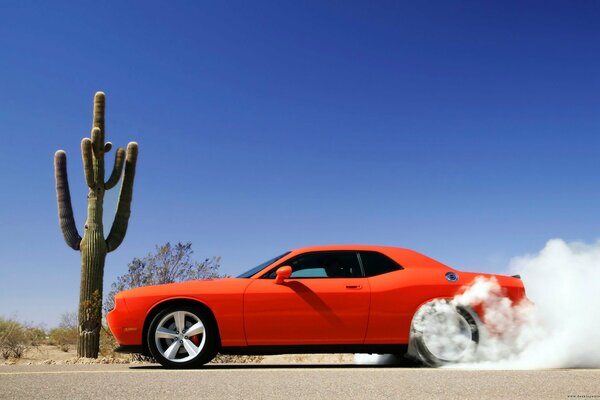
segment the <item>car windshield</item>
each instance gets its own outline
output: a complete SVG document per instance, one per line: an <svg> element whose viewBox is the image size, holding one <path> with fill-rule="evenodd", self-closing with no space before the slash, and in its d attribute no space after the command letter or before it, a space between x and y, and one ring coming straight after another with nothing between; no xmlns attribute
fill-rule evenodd
<svg viewBox="0 0 600 400"><path fill-rule="evenodd" d="M239 278L249 278L251 277L269 265L273 264L273 263L282 258L290 253L289 251L277 257L276 257L269 260L245 272L238 276L236 277Z"/></svg>

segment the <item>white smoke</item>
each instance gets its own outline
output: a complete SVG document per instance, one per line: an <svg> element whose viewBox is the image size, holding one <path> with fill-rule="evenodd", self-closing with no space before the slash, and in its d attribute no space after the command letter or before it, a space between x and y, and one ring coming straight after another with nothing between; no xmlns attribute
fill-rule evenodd
<svg viewBox="0 0 600 400"><path fill-rule="evenodd" d="M479 334L480 340L475 352L469 355L460 366L465 367L464 363L483 363L491 367L524 368L530 368L541 367L535 364L529 365L529 359L520 360L533 345L543 342L547 337L543 324L538 318L536 307L531 301L524 301L518 304L513 304L511 300L505 296L495 277L490 279L478 277L472 286L465 291L463 295L456 296L453 302L455 305L470 306L482 305L485 312L485 324L480 327Z"/></svg>
<svg viewBox="0 0 600 400"><path fill-rule="evenodd" d="M514 258L509 265L509 273L519 273L523 279L527 295L531 301L515 305L505 296L495 279L477 278L474 284L461 295L457 296L453 302L460 305L471 305L483 303L485 311L485 326L480 332L480 342L475 352L471 354L465 362L452 365L461 368L547 368L600 367L600 241L593 244L567 243L559 239L549 241L539 253ZM386 359L375 356L357 355L354 361L358 363L384 363ZM452 328L442 326L438 329Z"/></svg>
<svg viewBox="0 0 600 400"><path fill-rule="evenodd" d="M543 249L537 254L518 257L512 260L509 266L510 270L521 275L525 285L527 296L533 303L525 308L517 308L513 310L524 323L514 325L506 324L500 327L511 331L508 340L481 346L483 352L498 350L499 358L488 358L500 367L533 368L600 367L600 240L592 245L578 242L567 243L559 239L549 241ZM500 308L492 308L493 312L500 311Z"/></svg>

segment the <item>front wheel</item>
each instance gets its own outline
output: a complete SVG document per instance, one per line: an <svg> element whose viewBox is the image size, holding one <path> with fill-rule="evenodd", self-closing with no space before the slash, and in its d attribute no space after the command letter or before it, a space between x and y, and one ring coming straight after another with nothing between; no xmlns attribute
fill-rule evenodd
<svg viewBox="0 0 600 400"><path fill-rule="evenodd" d="M457 306L446 300L435 300L422 306L414 316L411 329L411 335L408 352L409 356L429 366L438 366L449 363L454 363L466 361L474 354L479 341L478 318L474 312L462 307Z"/></svg>
<svg viewBox="0 0 600 400"><path fill-rule="evenodd" d="M181 305L169 307L159 312L153 319L149 327L147 339L148 346L153 357L162 365L167 368L193 368L209 362L213 359L217 351L218 336L216 326L211 317L206 312L190 306Z"/></svg>

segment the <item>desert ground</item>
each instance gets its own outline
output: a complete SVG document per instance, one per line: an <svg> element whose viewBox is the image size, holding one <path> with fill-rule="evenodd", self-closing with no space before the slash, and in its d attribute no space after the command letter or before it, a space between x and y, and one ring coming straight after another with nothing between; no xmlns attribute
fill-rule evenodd
<svg viewBox="0 0 600 400"><path fill-rule="evenodd" d="M24 355L20 358L13 358L0 361L0 365L58 365L81 364L114 364L151 365L151 364L135 360L130 355L124 354L112 354L106 357L100 356L97 360L87 359L78 359L76 353L76 346L69 346L68 351L63 351L59 346L49 345L30 346L26 351ZM340 363L352 363L354 358L354 354L293 354L289 355L280 355L249 357L236 357L236 364L250 363L253 364L272 364L276 365L292 363L300 363L311 364L327 363L331 364ZM220 356L216 359L214 363L224 363L230 361L230 358Z"/></svg>

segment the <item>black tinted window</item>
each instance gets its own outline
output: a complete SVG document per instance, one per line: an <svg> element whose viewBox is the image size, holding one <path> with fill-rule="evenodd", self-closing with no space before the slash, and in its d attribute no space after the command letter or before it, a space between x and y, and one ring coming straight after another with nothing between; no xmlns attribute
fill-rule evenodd
<svg viewBox="0 0 600 400"><path fill-rule="evenodd" d="M388 257L380 253L376 252L371 252L362 251L360 254L361 259L366 276L375 276L394 271L400 270L403 268L394 261Z"/></svg>
<svg viewBox="0 0 600 400"><path fill-rule="evenodd" d="M285 262L285 264L292 267L292 273L291 278L333 278L356 277L361 277L362 275L358 261L356 252L346 251L338 251L336 252L318 252L301 254ZM274 278L276 274L275 269L267 274L264 278Z"/></svg>

